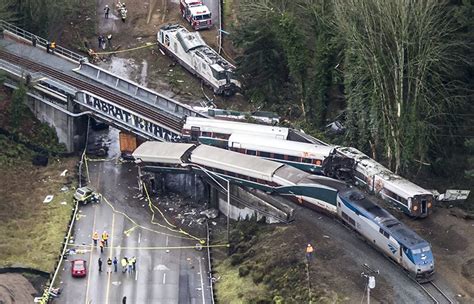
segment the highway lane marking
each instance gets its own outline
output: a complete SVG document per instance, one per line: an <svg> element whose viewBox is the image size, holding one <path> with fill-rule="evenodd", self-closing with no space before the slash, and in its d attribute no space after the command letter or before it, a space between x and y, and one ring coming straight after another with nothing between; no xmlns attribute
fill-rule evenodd
<svg viewBox="0 0 474 304"><path fill-rule="evenodd" d="M141 241L141 234L139 231L138 238L138 242L140 245Z"/></svg>
<svg viewBox="0 0 474 304"><path fill-rule="evenodd" d="M166 273L163 273L163 284L166 284Z"/></svg>
<svg viewBox="0 0 474 304"><path fill-rule="evenodd" d="M109 258L112 259L113 248L114 234L115 215L116 214L112 213L112 221L111 234L110 239L111 237L111 243L109 249ZM109 272L108 273L107 283L106 296L106 304L110 303L109 302L109 298L110 284L112 272L113 271Z"/></svg>
<svg viewBox="0 0 474 304"><path fill-rule="evenodd" d="M85 303L87 304L88 302L88 297L90 282L90 277L91 277L90 273L92 268L91 265L93 249L91 249L89 257L88 266L89 264L89 273L87 277L86 294ZM92 233L95 231L95 227L97 210L98 206L94 207L94 211L93 226Z"/></svg>
<svg viewBox="0 0 474 304"><path fill-rule="evenodd" d="M199 263L200 274L200 278L201 288L202 299L203 303L206 303L205 299L204 290L203 276L202 271L201 259L199 258L197 258Z"/></svg>
<svg viewBox="0 0 474 304"><path fill-rule="evenodd" d="M169 238L170 237L166 236L166 245L164 246L168 247L169 242Z"/></svg>
<svg viewBox="0 0 474 304"><path fill-rule="evenodd" d="M135 279L137 282L138 276L138 270L136 270L135 273Z"/></svg>

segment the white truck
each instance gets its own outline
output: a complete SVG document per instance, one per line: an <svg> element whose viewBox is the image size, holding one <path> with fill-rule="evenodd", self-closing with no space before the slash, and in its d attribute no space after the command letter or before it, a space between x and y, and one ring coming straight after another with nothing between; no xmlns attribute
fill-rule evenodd
<svg viewBox="0 0 474 304"><path fill-rule="evenodd" d="M165 53L174 58L185 68L190 72L200 78L209 86L213 89L214 93L219 95L230 96L237 92L241 86L234 74L235 67L231 64L205 43L198 32L190 32L185 28L178 24L173 25L167 25L161 28L157 35L158 45Z"/></svg>
<svg viewBox="0 0 474 304"><path fill-rule="evenodd" d="M200 1L194 0L180 0L180 9L182 17L187 20L194 30L206 29L212 27L212 18L211 13L207 6Z"/></svg>

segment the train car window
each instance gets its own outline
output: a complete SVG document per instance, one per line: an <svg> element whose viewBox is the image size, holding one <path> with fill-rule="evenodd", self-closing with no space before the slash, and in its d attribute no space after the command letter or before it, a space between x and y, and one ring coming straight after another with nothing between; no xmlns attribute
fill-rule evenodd
<svg viewBox="0 0 474 304"><path fill-rule="evenodd" d="M257 155L257 151L253 150L247 150L247 153L245 154L252 155Z"/></svg>
<svg viewBox="0 0 474 304"><path fill-rule="evenodd" d="M312 159L308 158L302 158L302 162L304 163L308 163L311 164L312 163Z"/></svg>
<svg viewBox="0 0 474 304"><path fill-rule="evenodd" d="M287 158L289 161L293 161L297 162L298 161L298 157L288 155Z"/></svg>
<svg viewBox="0 0 474 304"><path fill-rule="evenodd" d="M283 154L279 154L275 153L274 156L275 159L279 159L283 160L284 159L284 155Z"/></svg>
<svg viewBox="0 0 474 304"><path fill-rule="evenodd" d="M315 159L314 160L313 158L312 163L319 166L321 165L321 160Z"/></svg>
<svg viewBox="0 0 474 304"><path fill-rule="evenodd" d="M270 153L266 152L264 152L260 151L259 154L261 157L270 157Z"/></svg>
<svg viewBox="0 0 474 304"><path fill-rule="evenodd" d="M204 137L211 137L212 133L210 132L204 132L203 130L202 135Z"/></svg>

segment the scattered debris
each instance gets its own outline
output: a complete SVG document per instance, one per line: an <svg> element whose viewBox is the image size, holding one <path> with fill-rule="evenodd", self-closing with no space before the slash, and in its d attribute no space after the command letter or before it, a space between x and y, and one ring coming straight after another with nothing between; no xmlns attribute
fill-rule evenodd
<svg viewBox="0 0 474 304"><path fill-rule="evenodd" d="M47 195L44 200L43 203L47 203L46 204L51 202L53 200L54 196L55 195Z"/></svg>
<svg viewBox="0 0 474 304"><path fill-rule="evenodd" d="M459 202L463 201L467 199L470 193L470 190L460 190L448 189L450 190L446 190L446 193L438 195L437 199L444 202L451 201L459 201Z"/></svg>
<svg viewBox="0 0 474 304"><path fill-rule="evenodd" d="M59 175L64 177L65 175L66 177L66 175L68 171L68 169L66 169Z"/></svg>
<svg viewBox="0 0 474 304"><path fill-rule="evenodd" d="M323 238L329 239L331 238L327 235L323 235Z"/></svg>
<svg viewBox="0 0 474 304"><path fill-rule="evenodd" d="M63 205L67 205L67 203L68 202L64 201L59 204Z"/></svg>
<svg viewBox="0 0 474 304"><path fill-rule="evenodd" d="M62 192L66 192L70 189L66 186L63 186L60 190Z"/></svg>
<svg viewBox="0 0 474 304"><path fill-rule="evenodd" d="M217 209L211 208L212 209L205 210L200 212L201 215L205 215L206 217L210 219L214 219L218 217L219 211Z"/></svg>

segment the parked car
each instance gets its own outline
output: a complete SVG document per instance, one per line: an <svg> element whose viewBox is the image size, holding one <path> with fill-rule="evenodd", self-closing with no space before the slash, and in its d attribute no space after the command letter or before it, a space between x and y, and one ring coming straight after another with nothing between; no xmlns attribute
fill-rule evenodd
<svg viewBox="0 0 474 304"><path fill-rule="evenodd" d="M88 274L87 273L86 261L81 259L76 259L71 262L72 264L71 271L72 277L84 277Z"/></svg>
<svg viewBox="0 0 474 304"><path fill-rule="evenodd" d="M92 188L88 187L80 187L82 188L78 188L74 194L73 198L74 202L77 202L86 204L90 202L96 203L100 203L100 198L99 194L95 192Z"/></svg>

